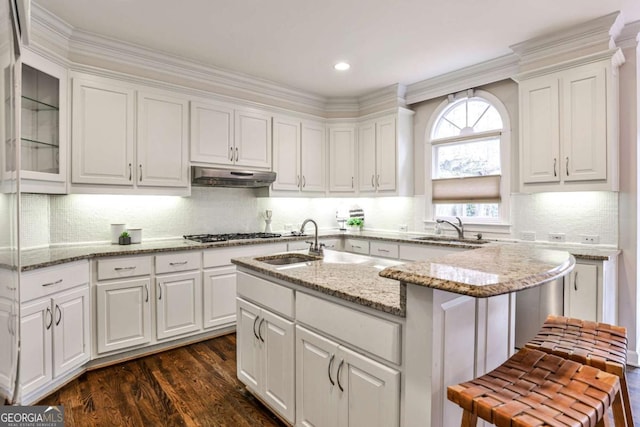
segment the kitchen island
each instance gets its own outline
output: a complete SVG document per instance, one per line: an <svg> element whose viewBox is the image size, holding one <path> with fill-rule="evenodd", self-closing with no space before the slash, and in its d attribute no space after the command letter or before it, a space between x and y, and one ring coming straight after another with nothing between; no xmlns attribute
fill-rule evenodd
<svg viewBox="0 0 640 427"><path fill-rule="evenodd" d="M460 423L460 409L446 401L446 386L483 374L503 362L513 352L515 308L514 292L536 286L569 273L575 264L573 256L566 252L514 244L477 249L444 256L433 260L404 264L368 257L352 258L327 251L325 259L310 259L290 264L269 264L266 257L234 259L240 271L238 281L238 376L252 391L292 425L336 425L423 426L454 426ZM283 353L270 353L272 357L252 358L256 351L269 352L269 341L274 338ZM278 371L277 381L269 380L269 368L290 370L288 375ZM253 363L252 372L247 379L247 365ZM280 365L274 362L274 354L283 361Z"/></svg>

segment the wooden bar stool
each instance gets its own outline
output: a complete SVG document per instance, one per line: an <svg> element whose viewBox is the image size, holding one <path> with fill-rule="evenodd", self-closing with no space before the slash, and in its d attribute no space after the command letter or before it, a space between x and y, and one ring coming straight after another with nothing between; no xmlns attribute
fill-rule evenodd
<svg viewBox="0 0 640 427"><path fill-rule="evenodd" d="M625 415L628 427L634 426L630 399L626 377L627 335L626 328L618 326L558 316L549 315L535 338L527 343L526 347L542 351L582 363L619 376Z"/></svg>
<svg viewBox="0 0 640 427"><path fill-rule="evenodd" d="M495 370L471 381L448 387L447 398L464 409L461 427L475 427L478 417L499 427L569 426L576 427L588 427L605 426L605 415L610 407L613 407L615 427L624 427L624 413L621 400L619 377L590 366L537 350L523 348Z"/></svg>

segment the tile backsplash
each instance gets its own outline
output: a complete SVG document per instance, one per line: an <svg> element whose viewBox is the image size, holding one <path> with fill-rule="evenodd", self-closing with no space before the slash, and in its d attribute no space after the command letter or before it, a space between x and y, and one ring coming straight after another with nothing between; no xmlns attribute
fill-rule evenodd
<svg viewBox="0 0 640 427"><path fill-rule="evenodd" d="M158 239L179 237L185 234L263 231L265 226L263 211L272 210L272 230L281 232L299 228L303 220L310 217L317 221L321 229L337 229L336 211L347 211L355 206L364 209L366 229L398 231L401 225L407 225L409 231L423 231L424 197L334 198L280 198L258 197L252 189L192 188L192 197L87 195L52 196L29 194L22 195L21 235L23 248L72 243L110 241L110 223L124 223L131 228L143 228L142 239ZM537 240L548 240L548 233L564 233L568 242L579 242L582 234L598 235L602 244L617 245L618 215L618 194L610 192L582 192L570 193L516 194L512 196L511 206L512 218L511 237L518 239L522 231L535 232Z"/></svg>

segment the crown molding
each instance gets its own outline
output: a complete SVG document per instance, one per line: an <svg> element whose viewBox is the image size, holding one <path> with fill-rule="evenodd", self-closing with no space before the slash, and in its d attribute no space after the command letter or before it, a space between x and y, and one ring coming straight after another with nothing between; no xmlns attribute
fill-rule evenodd
<svg viewBox="0 0 640 427"><path fill-rule="evenodd" d="M623 49L634 48L638 46L640 30L640 21L635 21L625 25L615 41L617 46Z"/></svg>
<svg viewBox="0 0 640 427"><path fill-rule="evenodd" d="M599 51L607 50L615 47L614 39L619 35L624 25L620 11L613 13L549 34L533 38L511 46L510 47L520 59L521 66L558 56L569 55L575 52L583 52L588 49Z"/></svg>
<svg viewBox="0 0 640 427"><path fill-rule="evenodd" d="M467 67L409 85L406 89L406 104L409 105L453 93L502 80L510 78L517 73L518 67L518 57L512 54L508 54L485 62Z"/></svg>
<svg viewBox="0 0 640 427"><path fill-rule="evenodd" d="M621 48L615 47L615 48L593 54L575 59L572 59L561 62L545 67L539 68L529 71L523 72L512 78L517 81L529 79L568 69L574 68L579 65L603 61L605 60L610 61L613 72L625 62L625 58L622 52Z"/></svg>

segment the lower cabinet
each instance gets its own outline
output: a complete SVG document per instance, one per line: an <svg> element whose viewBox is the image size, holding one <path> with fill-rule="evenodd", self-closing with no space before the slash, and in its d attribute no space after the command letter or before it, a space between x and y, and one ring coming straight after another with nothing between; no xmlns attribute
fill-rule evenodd
<svg viewBox="0 0 640 427"><path fill-rule="evenodd" d="M104 353L150 343L151 339L150 278L144 277L142 278L106 283L100 283L96 284L97 332L97 347L98 353Z"/></svg>
<svg viewBox="0 0 640 427"><path fill-rule="evenodd" d="M79 366L90 359L89 289L88 284L78 288L21 305L21 349L20 372L21 394L25 396L48 384L54 379Z"/></svg>
<svg viewBox="0 0 640 427"><path fill-rule="evenodd" d="M204 270L203 295L204 306L203 309L203 326L205 329L232 325L236 320L236 309L235 305L236 291L236 271L235 266L227 266L212 269Z"/></svg>
<svg viewBox="0 0 640 427"><path fill-rule="evenodd" d="M564 310L565 316L606 323L617 324L618 320L617 305L617 257L613 256L606 260L590 260L577 258L574 270L565 278L564 289Z"/></svg>
<svg viewBox="0 0 640 427"><path fill-rule="evenodd" d="M156 331L157 339L164 339L201 330L202 321L201 271L166 275L156 278Z"/></svg>
<svg viewBox="0 0 640 427"><path fill-rule="evenodd" d="M238 297L237 302L237 377L254 392L272 409L289 422L294 423L295 410L294 379L294 323L267 310Z"/></svg>
<svg viewBox="0 0 640 427"><path fill-rule="evenodd" d="M347 426L388 427L399 426L400 418L400 372L353 351L329 339L297 325L296 330L296 417L298 425L320 427Z"/></svg>

